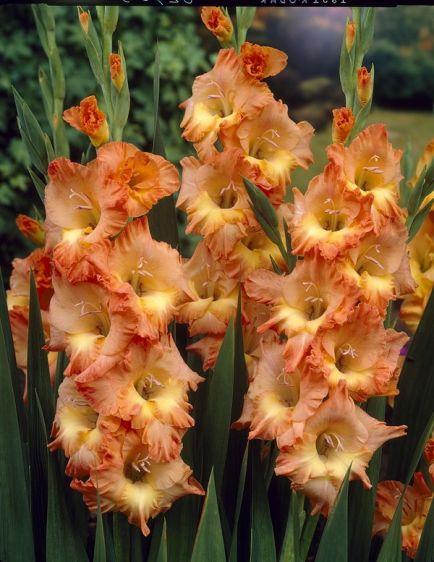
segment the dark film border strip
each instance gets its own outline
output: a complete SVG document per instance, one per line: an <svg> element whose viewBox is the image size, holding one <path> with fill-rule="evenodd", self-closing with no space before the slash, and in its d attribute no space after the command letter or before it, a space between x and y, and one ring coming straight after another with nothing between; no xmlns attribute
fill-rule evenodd
<svg viewBox="0 0 434 562"><path fill-rule="evenodd" d="M82 2L74 0L47 0L43 1L33 0L18 0L14 1L8 0L0 0L0 5L29 4L34 4L45 3L51 5L69 5L73 6L80 5L94 6L95 5L124 5L160 7L171 7L175 6L179 7L188 6L192 7L211 6L220 6L233 7L237 6L276 7L361 7L395 7L400 5L423 6L430 6L434 5L434 0L332 0L220 0L222 1L214 0L87 0Z"/></svg>

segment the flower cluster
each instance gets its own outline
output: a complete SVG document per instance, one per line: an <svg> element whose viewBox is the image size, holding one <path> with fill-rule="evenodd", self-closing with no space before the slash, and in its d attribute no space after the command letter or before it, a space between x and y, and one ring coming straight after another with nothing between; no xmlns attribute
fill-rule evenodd
<svg viewBox="0 0 434 562"><path fill-rule="evenodd" d="M189 347L201 355L205 368L213 367L229 318L235 312L237 293L241 294L243 306L242 320L249 385L241 416L234 426L250 428L249 439L276 440L280 451L275 472L291 479L293 488L310 497L314 512L328 513L348 469L351 479L360 479L368 489L371 485L365 469L375 450L387 440L404 434L405 426L389 427L366 414L355 402L363 402L373 396L392 396L397 394L398 358L408 336L383 326L389 302L415 290L407 256L405 214L399 205L400 152L390 145L384 125L369 126L346 147L343 143L354 123L353 115L335 115L346 134L337 134L327 150L329 164L310 183L305 193L293 188L294 204L284 203L291 172L297 165L305 168L313 161L309 145L314 130L307 122L296 124L289 118L286 105L274 99L263 79L281 70L285 64L284 55L277 50L244 43L238 55L233 49L221 49L213 70L195 79L192 96L184 102L183 137L193 143L200 159L189 157L182 160L183 178L177 205L187 212L188 230L204 237L186 268L199 298L182 306L179 319L189 323L190 334L205 336ZM294 269L290 272L283 255L258 224L243 183L243 177L256 184L274 208L282 236L288 223L293 252L298 258Z"/></svg>
<svg viewBox="0 0 434 562"><path fill-rule="evenodd" d="M110 142L98 148L96 159L82 165L60 157L49 164L49 181L45 193L46 219L46 252L50 255L53 268L52 282L54 291L49 310L50 336L49 348L54 351L65 351L69 361L59 391L50 450L62 447L68 459L66 473L73 477L71 487L82 492L88 507L96 510L96 498L99 493L102 511L113 510L124 512L145 534L149 534L148 519L169 508L175 499L186 494L202 494L203 490L192 476L192 471L180 457L183 434L194 422L189 412L188 392L196 389L202 378L190 369L183 360L168 329L177 312L192 295L178 250L152 238L146 214L159 199L176 191L180 185L175 167L163 158L140 150L128 143Z"/></svg>

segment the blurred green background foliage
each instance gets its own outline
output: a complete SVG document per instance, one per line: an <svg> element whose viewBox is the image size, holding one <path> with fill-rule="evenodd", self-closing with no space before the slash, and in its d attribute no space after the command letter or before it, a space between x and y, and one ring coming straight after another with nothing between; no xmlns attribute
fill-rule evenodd
<svg viewBox="0 0 434 562"><path fill-rule="evenodd" d="M160 105L161 127L168 158L176 164L193 149L181 139L179 125L182 115L177 105L190 95L193 78L211 68L218 46L217 41L204 29L197 8L153 8L128 6L121 9L115 38L122 41L126 57L131 95L131 112L124 139L145 150L151 150L153 126L153 64L157 38L159 43L161 72ZM342 106L344 101L338 78L339 54L343 28L351 10L344 8L259 8L248 40L282 49L288 54L288 67L278 76L269 80L276 97L288 104L290 116L295 120L309 120L318 131L314 141L315 162L309 171L294 174L295 185L307 182L325 163L324 148L330 141L331 108ZM367 64L375 63L376 77L372 122L384 121L389 128L391 142L402 148L411 138L417 156L433 135L434 57L434 7L407 6L398 8L378 9L373 47L367 57ZM48 71L47 62L39 42L30 5L0 6L0 37L2 45L0 56L0 147L2 154L0 161L0 264L7 278L12 257L27 253L28 246L14 224L17 213L35 214L33 206L38 205L37 195L26 171L28 163L18 132L11 85L15 86L28 103L43 127L48 132L38 81L39 66ZM75 105L86 96L99 93L87 60L75 7L55 6L56 35L65 71L67 91L65 108ZM87 148L87 139L69 127L67 132L73 147L71 157L79 162L82 151Z"/></svg>

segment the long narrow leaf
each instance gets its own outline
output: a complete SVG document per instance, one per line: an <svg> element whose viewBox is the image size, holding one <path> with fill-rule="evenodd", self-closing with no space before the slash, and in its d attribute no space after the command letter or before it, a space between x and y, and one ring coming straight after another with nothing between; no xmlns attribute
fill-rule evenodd
<svg viewBox="0 0 434 562"><path fill-rule="evenodd" d="M300 537L301 533L300 516L300 503L302 507L302 502L300 497L294 490L291 495L290 508L288 516L285 535L279 558L279 562L299 562L302 560L300 556Z"/></svg>
<svg viewBox="0 0 434 562"><path fill-rule="evenodd" d="M392 425L399 425L404 424L408 426L407 435L400 439L394 440L390 443L387 479L404 481L406 477L417 448L420 436L425 429L433 411L434 381L434 332L432 328L434 321L434 292L432 292L426 308L410 346L400 377L398 386L399 394L396 399L392 419Z"/></svg>
<svg viewBox="0 0 434 562"><path fill-rule="evenodd" d="M228 444L231 419L232 402L234 379L234 323L231 319L218 356L216 365L208 383L208 392L206 409L201 429L201 438L203 454L203 469L202 478L207 480L213 468L217 493L220 494L222 487L224 469Z"/></svg>
<svg viewBox="0 0 434 562"><path fill-rule="evenodd" d="M106 562L107 558L106 551L106 546L104 532L104 524L102 515L101 511L100 500L99 492L97 490L97 511L96 526L95 543L93 557L93 562Z"/></svg>
<svg viewBox="0 0 434 562"><path fill-rule="evenodd" d="M14 394L15 404L22 443L27 441L27 423L26 414L23 401L23 390L20 378L22 376L17 367L14 346L7 305L6 293L5 293L2 275L0 269L0 323L2 327L4 336L7 359L9 367L9 371L11 378L11 382Z"/></svg>
<svg viewBox="0 0 434 562"><path fill-rule="evenodd" d="M375 499L381 461L382 451L380 447L374 454L368 466L367 473L372 485L371 490L366 490L360 481L355 481L350 489L349 510L349 559L353 562L368 562L371 540L373 519L375 507ZM379 420L384 420L386 401L385 397L374 397L369 400L367 406L367 413Z"/></svg>
<svg viewBox="0 0 434 562"><path fill-rule="evenodd" d="M130 526L125 516L120 513L113 513L113 537L116 560L116 562L130 562L130 554L131 550L130 537Z"/></svg>
<svg viewBox="0 0 434 562"><path fill-rule="evenodd" d="M5 561L22 560L34 562L33 537L25 473L28 468L24 465L20 437L19 427L15 405L14 394L11 381L11 374L5 340L3 323L0 323L0 431L0 492L0 559Z"/></svg>
<svg viewBox="0 0 434 562"><path fill-rule="evenodd" d="M233 532L230 549L229 558L229 562L237 562L238 557L237 553L238 545L238 524L240 516L241 509L245 486L247 468L248 452L248 445L246 445L241 465L239 478L238 483L238 488L237 492L235 512L233 522Z"/></svg>
<svg viewBox="0 0 434 562"><path fill-rule="evenodd" d="M53 403L47 354L43 348L45 341L37 292L33 272L30 272L30 294L28 340L27 367L27 382L29 425L29 453L31 482L31 505L36 558L42 560L46 549L45 543L47 512L47 454L46 447L47 441L40 424L34 421L38 419L38 405L35 399L37 395L41 405L46 435L50 431L54 415Z"/></svg>
<svg viewBox="0 0 434 562"><path fill-rule="evenodd" d="M260 458L260 447L261 445L259 441L254 441L250 443L250 456L249 460L251 475L251 527L250 562L276 562L276 553L272 522L263 473Z"/></svg>
<svg viewBox="0 0 434 562"><path fill-rule="evenodd" d="M211 471L205 500L201 517L191 558L191 562L202 562L206 561L219 562L226 562L225 550L218 505L214 476L214 472Z"/></svg>
<svg viewBox="0 0 434 562"><path fill-rule="evenodd" d="M347 562L348 558L348 485L350 470L348 470L346 474L334 506L327 520L321 539L315 561L318 562L329 562L332 560L335 562Z"/></svg>

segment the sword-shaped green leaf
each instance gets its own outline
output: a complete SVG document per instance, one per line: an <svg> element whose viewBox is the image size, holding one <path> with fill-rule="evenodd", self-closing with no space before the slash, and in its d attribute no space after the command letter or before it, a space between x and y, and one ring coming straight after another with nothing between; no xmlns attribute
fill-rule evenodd
<svg viewBox="0 0 434 562"><path fill-rule="evenodd" d="M348 562L348 485L350 469L348 470L342 484L334 506L327 520L321 539L316 557L315 562Z"/></svg>
<svg viewBox="0 0 434 562"><path fill-rule="evenodd" d="M191 562L202 562L206 561L213 562L226 562L226 557L217 496L213 469L211 472L207 489L207 494L204 503L191 558Z"/></svg>

